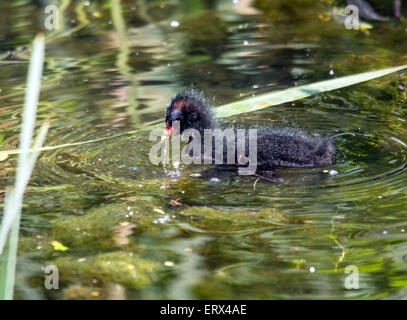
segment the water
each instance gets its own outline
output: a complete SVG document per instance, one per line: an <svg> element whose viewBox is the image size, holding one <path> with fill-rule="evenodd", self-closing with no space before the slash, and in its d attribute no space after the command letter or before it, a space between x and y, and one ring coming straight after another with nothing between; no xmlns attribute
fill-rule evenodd
<svg viewBox="0 0 407 320"><path fill-rule="evenodd" d="M30 42L37 31L46 31L48 39L43 82L37 125L48 119L52 123L45 145L66 144L120 135L110 139L52 150L41 154L25 197L19 252L17 298L149 299L168 298L246 299L301 298L407 298L407 201L407 112L404 74L397 74L359 85L224 120L232 123L296 125L331 136L348 133L334 138L338 152L336 164L328 168L278 170L287 183L275 185L231 174L206 171L198 165L164 169L149 162L148 153L152 145L148 140L148 131L134 131L162 120L168 99L180 89L193 84L203 89L215 106L271 91L345 75L404 64L407 45L405 20L377 23L372 30L350 31L330 19L328 5L321 1L256 1L255 7L246 7L247 1L129 1L118 6L115 1L68 1L60 1L61 29L50 33L43 28L45 2L2 2L0 13L0 65L0 138L1 150L17 149ZM0 162L0 201L14 178L15 156ZM52 263L59 268L59 290L45 290L43 268ZM346 289L345 282L349 266L357 266L359 278L358 290ZM69 249L60 251L53 241L57 241Z"/></svg>

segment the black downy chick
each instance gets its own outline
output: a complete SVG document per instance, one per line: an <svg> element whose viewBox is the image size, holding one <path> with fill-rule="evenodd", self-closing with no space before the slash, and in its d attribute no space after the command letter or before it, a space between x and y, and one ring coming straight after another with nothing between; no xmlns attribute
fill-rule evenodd
<svg viewBox="0 0 407 320"><path fill-rule="evenodd" d="M313 136L297 128L280 127L272 126L253 127L257 130L257 170L252 174L269 182L281 183L285 180L273 172L276 167L314 167L331 165L334 161L335 149L330 139L317 136ZM170 136L173 132L172 121L179 121L181 134L188 129L194 129L198 131L203 139L205 129L215 129L219 127L210 107L208 101L200 91L190 89L179 93L170 101L166 111L166 134ZM248 135L246 129L246 150L248 150ZM224 149L224 158L226 162L226 149ZM237 158L235 163L239 163ZM203 146L203 140L201 144Z"/></svg>

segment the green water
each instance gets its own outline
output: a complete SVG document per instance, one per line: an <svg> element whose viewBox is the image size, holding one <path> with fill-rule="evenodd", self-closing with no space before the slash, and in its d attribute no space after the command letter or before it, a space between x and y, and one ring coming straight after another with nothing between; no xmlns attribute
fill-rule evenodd
<svg viewBox="0 0 407 320"><path fill-rule="evenodd" d="M25 196L18 259L16 298L83 299L180 299L184 298L235 299L407 298L407 105L404 87L407 77L399 73L374 81L224 120L232 123L296 125L331 136L342 133L353 133L334 138L338 152L336 164L328 168L278 170L287 183L275 185L231 174L204 171L203 167L181 165L178 172L151 164L147 155L153 143L148 140L148 130L92 143L56 149L41 153ZM59 1L60 29L51 33L44 28L44 7L53 1L0 1L0 150L17 149L30 44L35 34L40 30L47 34L46 63L36 126L47 120L52 122L45 144L49 146L97 139L136 130L163 119L168 99L179 90L192 84L203 89L215 106L263 93L340 76L405 64L407 60L407 20L372 23L373 30L348 30L329 15L329 1L252 1L211 1ZM14 181L15 155L0 162L0 201L4 200L4 189ZM59 270L59 290L47 290L44 286L44 267L55 264ZM356 265L359 275L359 289L347 289L345 268ZM378 8L382 14L391 14L391 3ZM62 251L53 241L67 247ZM221 183L210 182L215 175Z"/></svg>

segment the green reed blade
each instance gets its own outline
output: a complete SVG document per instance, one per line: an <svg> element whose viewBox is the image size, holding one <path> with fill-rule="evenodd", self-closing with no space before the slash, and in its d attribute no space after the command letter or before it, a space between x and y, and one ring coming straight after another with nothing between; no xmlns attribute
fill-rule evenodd
<svg viewBox="0 0 407 320"><path fill-rule="evenodd" d="M16 178L14 186L11 192L7 192L2 220L0 228L0 299L13 299L18 240L21 212L24 192L32 173L32 171L40 149L45 139L46 133L48 128L48 124L43 125L32 149L31 149L35 124L37 107L41 85L41 80L44 60L45 40L44 35L41 34L36 37L33 44L33 49L29 66L22 123L22 130L20 135L19 154L17 165Z"/></svg>

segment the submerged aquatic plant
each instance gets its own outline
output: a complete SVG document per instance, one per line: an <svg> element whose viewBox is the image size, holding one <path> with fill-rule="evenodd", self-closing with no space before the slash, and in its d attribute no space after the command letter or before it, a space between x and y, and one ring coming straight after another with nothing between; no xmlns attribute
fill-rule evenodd
<svg viewBox="0 0 407 320"><path fill-rule="evenodd" d="M45 41L44 35L40 34L34 40L32 53L29 66L24 106L23 113L19 147L19 155L17 165L16 177L14 188L6 194L4 209L0 231L0 299L12 299L14 290L15 274L19 231L22 205L24 192L32 173L33 168L46 135L48 128L48 123L43 124L38 135L33 144L33 134L35 126L37 106L40 92L44 57Z"/></svg>

